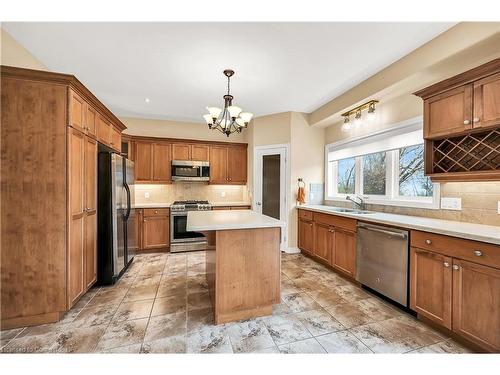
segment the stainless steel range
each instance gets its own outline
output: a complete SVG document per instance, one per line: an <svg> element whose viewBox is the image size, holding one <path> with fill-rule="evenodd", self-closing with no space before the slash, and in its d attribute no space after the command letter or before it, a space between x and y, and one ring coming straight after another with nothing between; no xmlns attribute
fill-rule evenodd
<svg viewBox="0 0 500 375"><path fill-rule="evenodd" d="M200 211L212 210L212 205L207 201L175 201L170 208L170 250L172 253L179 252L203 250L207 249L207 240L203 234L199 232L191 232L186 230L187 220L187 215L188 211Z"/></svg>

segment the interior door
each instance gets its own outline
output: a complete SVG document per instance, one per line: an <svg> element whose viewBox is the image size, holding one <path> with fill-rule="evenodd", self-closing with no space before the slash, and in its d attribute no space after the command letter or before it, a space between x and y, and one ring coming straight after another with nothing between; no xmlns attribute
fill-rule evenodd
<svg viewBox="0 0 500 375"><path fill-rule="evenodd" d="M287 151L285 147L270 147L268 148L256 149L254 153L255 157L254 164L255 169L254 184L254 210L265 215L281 220L285 223L281 231L281 247L283 251L287 246L287 210L286 167L286 155Z"/></svg>

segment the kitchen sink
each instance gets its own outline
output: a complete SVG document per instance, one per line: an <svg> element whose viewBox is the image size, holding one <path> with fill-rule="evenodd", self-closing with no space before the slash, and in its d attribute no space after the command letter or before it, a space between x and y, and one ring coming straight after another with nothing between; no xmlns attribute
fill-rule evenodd
<svg viewBox="0 0 500 375"><path fill-rule="evenodd" d="M362 214L372 214L376 212L360 210L355 209L341 208L329 208L333 211L343 213Z"/></svg>

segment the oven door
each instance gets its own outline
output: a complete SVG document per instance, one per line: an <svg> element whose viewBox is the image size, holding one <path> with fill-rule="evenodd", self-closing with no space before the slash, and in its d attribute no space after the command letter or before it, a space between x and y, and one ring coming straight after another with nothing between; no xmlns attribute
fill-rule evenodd
<svg viewBox="0 0 500 375"><path fill-rule="evenodd" d="M198 242L205 242L206 240L205 236L199 232L190 232L186 230L187 222L187 212L171 212L170 217L171 215L171 243L175 244L175 243Z"/></svg>

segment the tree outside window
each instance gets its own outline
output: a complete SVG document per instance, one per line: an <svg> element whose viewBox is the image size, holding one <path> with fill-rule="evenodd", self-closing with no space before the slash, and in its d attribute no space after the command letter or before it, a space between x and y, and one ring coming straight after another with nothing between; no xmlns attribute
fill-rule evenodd
<svg viewBox="0 0 500 375"><path fill-rule="evenodd" d="M409 197L433 197L433 185L430 179L424 175L424 161L423 157L424 151L423 145L418 145L414 146L404 147L399 149L399 195Z"/></svg>
<svg viewBox="0 0 500 375"><path fill-rule="evenodd" d="M355 190L355 158L349 158L347 159L343 159L338 161L338 169L337 190L339 194L354 194Z"/></svg>
<svg viewBox="0 0 500 375"><path fill-rule="evenodd" d="M386 195L386 152L380 152L363 156L363 194L372 195Z"/></svg>

